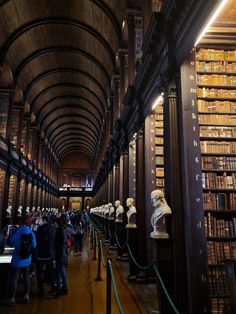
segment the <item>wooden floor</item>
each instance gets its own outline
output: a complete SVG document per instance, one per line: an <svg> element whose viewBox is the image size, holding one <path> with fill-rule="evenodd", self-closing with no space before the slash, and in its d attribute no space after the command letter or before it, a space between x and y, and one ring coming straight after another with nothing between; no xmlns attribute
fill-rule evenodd
<svg viewBox="0 0 236 314"><path fill-rule="evenodd" d="M89 242L87 238L85 238L82 256L75 257L71 255L69 260L68 273L68 286L69 292L67 296L61 296L55 299L51 297L47 296L41 299L32 296L28 305L17 303L14 308L0 307L0 314L52 314L56 313L65 314L106 314L106 274L102 266L102 282L96 282L95 280L97 272L97 262L92 259L92 251L89 246ZM123 309L124 314L131 314L147 313L147 312L138 301L132 288L127 285L126 280L124 280L115 265L113 266L118 292ZM119 313L113 295L112 304L112 314ZM33 296L36 292L33 281L32 288L32 294Z"/></svg>

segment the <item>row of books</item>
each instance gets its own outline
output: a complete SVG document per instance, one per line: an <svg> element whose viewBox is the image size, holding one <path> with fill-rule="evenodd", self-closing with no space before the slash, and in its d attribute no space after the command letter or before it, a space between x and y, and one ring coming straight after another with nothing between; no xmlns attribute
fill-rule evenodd
<svg viewBox="0 0 236 314"><path fill-rule="evenodd" d="M206 170L231 170L236 171L236 157L222 156L202 156L201 161L203 171Z"/></svg>
<svg viewBox="0 0 236 314"><path fill-rule="evenodd" d="M236 127L212 126L200 126L200 137L214 137L221 138L219 137L226 138L232 138L230 137L236 138Z"/></svg>
<svg viewBox="0 0 236 314"><path fill-rule="evenodd" d="M221 124L225 125L230 124L228 125L236 124L236 115L229 115L227 114L223 115L219 115L215 114L209 115L199 114L198 119L200 124Z"/></svg>
<svg viewBox="0 0 236 314"><path fill-rule="evenodd" d="M223 312L225 307L228 303L229 302L228 300L224 298L224 299L217 298L213 298L210 300L211 314L221 314L225 313Z"/></svg>
<svg viewBox="0 0 236 314"><path fill-rule="evenodd" d="M217 72L236 73L236 64L235 62L219 61L214 62L196 61L196 68L198 72Z"/></svg>
<svg viewBox="0 0 236 314"><path fill-rule="evenodd" d="M205 215L204 219L205 231L207 237L235 237L236 235L236 219L235 217L231 218L233 219L227 220L222 219L212 216L210 212L208 212L206 217Z"/></svg>
<svg viewBox="0 0 236 314"><path fill-rule="evenodd" d="M231 211L235 210L236 212L236 193L217 193L211 192L205 193L204 191L203 196L203 204L204 210L211 210L222 211L226 211L230 210Z"/></svg>
<svg viewBox="0 0 236 314"><path fill-rule="evenodd" d="M197 95L198 97L209 98L222 98L235 99L236 97L236 90L231 90L220 89L212 88L208 88L202 87L204 88L198 88L197 91Z"/></svg>
<svg viewBox="0 0 236 314"><path fill-rule="evenodd" d="M156 156L156 165L161 166L165 165L164 164L164 157L162 156Z"/></svg>
<svg viewBox="0 0 236 314"><path fill-rule="evenodd" d="M217 141L208 141L204 140L206 141L201 141L200 144L201 152L204 153L220 153L235 154L236 152L236 142Z"/></svg>
<svg viewBox="0 0 236 314"><path fill-rule="evenodd" d="M2 169L0 169L0 204L2 204L4 195L4 191L5 183L6 172Z"/></svg>
<svg viewBox="0 0 236 314"><path fill-rule="evenodd" d="M164 153L164 148L163 127L163 105L160 105L155 108L155 144L160 146L155 146L155 154L159 155L163 155ZM164 157L162 156L156 156L156 187L160 189L164 189L164 167L161 165L164 165Z"/></svg>
<svg viewBox="0 0 236 314"><path fill-rule="evenodd" d="M156 178L156 186L159 188L164 188L164 178Z"/></svg>
<svg viewBox="0 0 236 314"><path fill-rule="evenodd" d="M236 104L235 102L225 101L221 101L215 100L217 101L208 101L199 99L198 102L198 108L199 112L216 113L222 113L226 112L231 113L236 113ZM236 63L235 64L236 66Z"/></svg>
<svg viewBox="0 0 236 314"><path fill-rule="evenodd" d="M159 145L163 145L164 143L163 137L159 137L161 136L157 137L156 135L155 140L155 144Z"/></svg>
<svg viewBox="0 0 236 314"><path fill-rule="evenodd" d="M235 259L236 257L236 242L234 241L223 242L211 241L207 241L207 246L208 264L210 265L221 264L227 259Z"/></svg>
<svg viewBox="0 0 236 314"><path fill-rule="evenodd" d="M223 86L232 86L236 87L236 76L232 75L221 75L217 74L207 75L203 74L205 75L197 75L197 84L200 85L204 85Z"/></svg>
<svg viewBox="0 0 236 314"><path fill-rule="evenodd" d="M196 54L196 59L199 60L203 59L208 60L215 60L219 61L224 60L236 61L236 51L234 50L213 49L205 49L201 48L203 49L199 49Z"/></svg>
<svg viewBox="0 0 236 314"><path fill-rule="evenodd" d="M202 173L202 187L206 189L210 188L211 189L236 189L236 173L232 173L231 175L226 174L228 173L223 173L223 175L219 173Z"/></svg>
<svg viewBox="0 0 236 314"><path fill-rule="evenodd" d="M221 267L217 268L210 268L208 272L209 288L209 294L213 296L218 295L228 295L229 293L229 289L227 280L227 276L226 271L224 267Z"/></svg>
<svg viewBox="0 0 236 314"><path fill-rule="evenodd" d="M162 167L157 166L156 169L156 176L160 177L164 177L164 168Z"/></svg>
<svg viewBox="0 0 236 314"><path fill-rule="evenodd" d="M155 127L159 128L163 128L163 120L159 121L155 121Z"/></svg>
<svg viewBox="0 0 236 314"><path fill-rule="evenodd" d="M155 154L158 155L163 155L164 153L164 147L162 146L156 146L155 149Z"/></svg>

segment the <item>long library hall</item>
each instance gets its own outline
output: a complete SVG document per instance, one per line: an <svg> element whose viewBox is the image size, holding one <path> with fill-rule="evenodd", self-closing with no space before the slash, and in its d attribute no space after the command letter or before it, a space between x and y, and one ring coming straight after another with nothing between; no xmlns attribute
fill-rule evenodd
<svg viewBox="0 0 236 314"><path fill-rule="evenodd" d="M48 311L64 314L127 314L131 313L156 314L236 314L236 0L82 0L78 1L34 0L1 0L0 8L0 313L5 314L41 313Z"/></svg>

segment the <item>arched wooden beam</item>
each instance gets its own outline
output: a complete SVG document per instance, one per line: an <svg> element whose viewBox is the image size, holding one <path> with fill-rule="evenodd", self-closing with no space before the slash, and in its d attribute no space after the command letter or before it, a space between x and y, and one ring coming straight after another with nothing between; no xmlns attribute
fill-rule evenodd
<svg viewBox="0 0 236 314"><path fill-rule="evenodd" d="M94 153L87 149L88 148L80 145L72 145L72 146L70 145L69 147L65 147L61 150L60 151L58 157L60 161L61 159L61 158L64 154L67 151L71 151L69 150L74 149L76 148L78 152L85 151L86 151L89 156L90 156L91 160L95 159L94 158Z"/></svg>
<svg viewBox="0 0 236 314"><path fill-rule="evenodd" d="M42 79L53 74L55 74L59 72L61 73L68 72L75 73L79 75L80 73L81 72L77 69L71 68L71 70L70 72L69 70L70 68L58 68L56 69L52 69L42 73L43 74L39 74L33 81L31 81L27 87L24 92L24 98L25 100L28 96L28 95L35 84L36 84ZM105 107L102 101L97 95L96 93L95 93L87 87L83 85L80 84L80 88L84 89L93 95L98 101L101 106L104 110L105 112ZM104 97L104 101L106 102L107 98L105 99Z"/></svg>
<svg viewBox="0 0 236 314"><path fill-rule="evenodd" d="M121 27L119 22L116 16L112 10L110 8L105 1L101 0L89 0L91 1L97 5L107 16L111 22L115 30L119 41L120 41L121 35Z"/></svg>
<svg viewBox="0 0 236 314"><path fill-rule="evenodd" d="M61 127L67 125L65 126L69 125L68 130L73 128L72 127L73 124L76 125L75 122L71 123L71 121L67 121L69 122L63 122L60 126L60 127L57 126L53 128L47 136L49 142L50 140L51 142L51 138L54 133L54 135L55 138L57 136L55 136L54 132L56 131L60 132L59 131ZM89 128L88 125L85 124L80 122L80 124L79 125L84 127L86 128L93 133L97 141L99 140L99 136L94 130L94 129ZM70 127L71 125L71 128Z"/></svg>
<svg viewBox="0 0 236 314"><path fill-rule="evenodd" d="M49 17L51 18L45 17L47 18L42 18L37 20L28 22L21 26L10 35L7 39L2 46L0 54L0 64L3 64L6 56L11 46L21 35L30 30L37 27L46 25L55 24L59 24L72 26L83 30L87 32L94 37L100 42L107 52L111 61L114 70L115 59L115 55L113 50L105 38L96 30L90 26L83 22L79 21L75 19L63 17Z"/></svg>
<svg viewBox="0 0 236 314"><path fill-rule="evenodd" d="M24 59L21 62L17 67L14 73L15 84L16 84L20 76L20 75L24 68L28 64L33 60L43 55L53 52L61 52L72 53L80 55L88 59L100 69L106 79L108 84L110 83L110 77L106 69L103 65L99 60L95 58L90 54L78 48L67 46L52 46L50 47L46 47L35 51L30 54Z"/></svg>
<svg viewBox="0 0 236 314"><path fill-rule="evenodd" d="M57 123L59 119L60 120L64 118L70 118L74 117L78 118L78 123L81 123L79 119L80 118L81 118L87 121L91 126L91 128L96 129L98 137L101 131L98 127L93 124L93 121L92 121L87 117L81 114L72 113L68 113L57 117L53 119L50 123L50 125L46 127L43 131L44 131L45 135L47 135L48 130L56 121Z"/></svg>
<svg viewBox="0 0 236 314"><path fill-rule="evenodd" d="M78 88L83 88L90 91L90 89L84 87L83 85L75 83L56 83L58 84L54 84L47 87L37 94L33 100L32 99L31 106L31 111L35 111L35 104L40 97L47 93L47 92L59 87L63 87ZM93 95L96 95L94 92ZM98 96L97 99L99 99Z"/></svg>
<svg viewBox="0 0 236 314"><path fill-rule="evenodd" d="M56 140L54 139L52 139L51 144L52 146L56 145L57 142L62 138L70 135L71 134L77 134L81 133L82 134L94 143L96 144L98 143L92 132L91 133L87 132L89 131L86 127L84 130L81 125L77 125L70 129L67 129L69 128L60 131L59 135L57 135Z"/></svg>
<svg viewBox="0 0 236 314"><path fill-rule="evenodd" d="M68 154L73 153L82 153L87 155L91 160L92 162L93 160L93 159L88 152L86 152L81 149L78 150L78 147L77 149L75 148L71 148L73 149L69 149L63 153L60 159L60 162L62 162Z"/></svg>
<svg viewBox="0 0 236 314"><path fill-rule="evenodd" d="M86 98L74 95L63 95L65 96L61 96L55 97L52 99L48 101L37 111L36 115L37 119L41 120L40 119L40 115L43 114L43 110L49 106L51 107L57 100L64 100L76 99L81 100L85 102L94 108L98 114L99 118L100 116L101 121L103 120L103 116L101 112L98 109L96 105L95 105L87 99Z"/></svg>
<svg viewBox="0 0 236 314"><path fill-rule="evenodd" d="M69 145L70 146L75 145L73 144L78 144L83 146L84 147L94 155L95 155L96 150L94 150L94 148L90 146L88 146L86 141L81 140L77 139L72 139L66 143L63 143L59 145L55 151L55 152L59 157L61 150L62 150Z"/></svg>
<svg viewBox="0 0 236 314"><path fill-rule="evenodd" d="M89 139L85 140L84 138L86 137L82 134L76 134L72 133L70 136L69 134L67 135L62 137L58 140L56 141L58 142L53 145L53 149L56 151L59 146L64 142L70 141L71 139L75 140L73 139L80 139L87 142L87 143L89 142L94 150L96 151L97 149L96 143L90 139L88 140Z"/></svg>

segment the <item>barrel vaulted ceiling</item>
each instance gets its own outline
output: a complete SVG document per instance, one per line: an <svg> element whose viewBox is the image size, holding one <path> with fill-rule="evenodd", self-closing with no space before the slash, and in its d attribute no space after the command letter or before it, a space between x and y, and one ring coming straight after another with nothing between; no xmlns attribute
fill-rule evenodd
<svg viewBox="0 0 236 314"><path fill-rule="evenodd" d="M102 132L106 110L111 78L114 73L115 58L120 42L120 35L122 22L125 16L126 0L7 0L0 5L0 61L2 66L9 65L13 74L14 87L19 86L22 91L24 103L29 104L31 113L35 113L37 125L52 149L61 160L69 153L73 151L86 153L93 161L97 153L98 145Z"/></svg>

